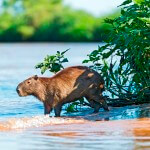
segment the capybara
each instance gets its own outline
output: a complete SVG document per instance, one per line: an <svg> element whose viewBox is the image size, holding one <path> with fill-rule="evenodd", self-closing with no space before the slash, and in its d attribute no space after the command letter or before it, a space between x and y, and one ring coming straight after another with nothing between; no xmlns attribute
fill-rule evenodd
<svg viewBox="0 0 150 150"><path fill-rule="evenodd" d="M41 101L43 102L44 106L44 114L49 114L54 107L55 116L60 116L61 108L62 110L62 105L75 101L83 97L85 97L93 108L95 113L98 112L101 106L106 110L108 111L108 107L107 104L102 95L102 91L104 90L104 81L100 75L95 71L87 67L83 66L72 66L74 67L69 67L62 70L52 77L39 77L36 75L32 77L29 78L18 85L17 89L16 89L20 97L21 96L25 96L32 95L36 97Z"/></svg>

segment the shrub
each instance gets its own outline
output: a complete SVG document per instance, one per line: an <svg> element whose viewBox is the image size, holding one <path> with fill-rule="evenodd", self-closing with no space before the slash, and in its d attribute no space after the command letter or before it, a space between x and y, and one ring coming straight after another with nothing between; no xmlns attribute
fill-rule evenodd
<svg viewBox="0 0 150 150"><path fill-rule="evenodd" d="M98 47L98 50L94 50L91 54L88 55L88 59L83 61L83 63L93 62L93 66L92 67L100 72L103 76L105 80L106 84L106 88L111 94L111 96L130 101L144 101L149 100L150 90L150 45L149 47L150 39L150 23L149 19L150 15L150 4L149 0L142 0L141 4L134 3L130 0L126 0L121 6L122 7L120 16L114 19L106 19L107 23L112 25L113 30L111 32L108 39L106 41L106 45L102 46L103 47Z"/></svg>

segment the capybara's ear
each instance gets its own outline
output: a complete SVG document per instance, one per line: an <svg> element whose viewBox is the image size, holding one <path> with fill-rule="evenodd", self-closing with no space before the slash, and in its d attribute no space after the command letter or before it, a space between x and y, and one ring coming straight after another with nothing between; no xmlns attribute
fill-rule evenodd
<svg viewBox="0 0 150 150"><path fill-rule="evenodd" d="M35 74L34 79L37 80L38 78L37 74L36 76Z"/></svg>

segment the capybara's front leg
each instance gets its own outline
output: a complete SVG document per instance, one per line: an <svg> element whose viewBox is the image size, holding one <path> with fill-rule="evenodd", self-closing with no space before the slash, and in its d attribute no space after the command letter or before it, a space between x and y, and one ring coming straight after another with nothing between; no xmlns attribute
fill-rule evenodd
<svg viewBox="0 0 150 150"><path fill-rule="evenodd" d="M62 109L62 105L58 104L58 105L54 107L55 116L58 117L60 117L60 114Z"/></svg>
<svg viewBox="0 0 150 150"><path fill-rule="evenodd" d="M44 104L44 113L45 115L50 114L50 113L52 109L52 108L46 101Z"/></svg>

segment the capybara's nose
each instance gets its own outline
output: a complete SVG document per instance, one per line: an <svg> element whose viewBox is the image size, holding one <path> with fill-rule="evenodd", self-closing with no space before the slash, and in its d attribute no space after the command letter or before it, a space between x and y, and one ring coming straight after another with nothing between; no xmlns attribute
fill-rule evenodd
<svg viewBox="0 0 150 150"><path fill-rule="evenodd" d="M16 90L18 94L20 93L18 85L16 89Z"/></svg>

